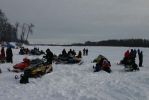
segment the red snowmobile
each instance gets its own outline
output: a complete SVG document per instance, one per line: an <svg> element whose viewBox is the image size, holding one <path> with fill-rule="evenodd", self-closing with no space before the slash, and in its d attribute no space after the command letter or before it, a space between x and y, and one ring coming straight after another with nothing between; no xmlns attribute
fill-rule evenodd
<svg viewBox="0 0 149 100"><path fill-rule="evenodd" d="M13 66L14 70L13 68L12 70L8 68L8 71L17 72L21 72L22 71L30 65L30 60L26 58L25 58L22 60L24 61Z"/></svg>

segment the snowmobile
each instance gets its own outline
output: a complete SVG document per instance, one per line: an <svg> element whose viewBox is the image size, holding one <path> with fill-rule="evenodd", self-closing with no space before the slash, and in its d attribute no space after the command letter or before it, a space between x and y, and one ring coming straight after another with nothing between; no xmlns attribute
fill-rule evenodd
<svg viewBox="0 0 149 100"><path fill-rule="evenodd" d="M42 63L45 64L44 60L42 59L37 59L39 58L31 60L26 58L25 58L22 60L24 61L13 66L13 69L8 68L8 71L13 72L21 72L27 69L29 68L27 67L29 67L35 66Z"/></svg>
<svg viewBox="0 0 149 100"><path fill-rule="evenodd" d="M122 59L118 64L117 62L117 65L121 65L124 66L124 71L129 72L135 71L139 71L139 67L138 66L135 62L134 60L130 59L128 60L125 61L125 63Z"/></svg>
<svg viewBox="0 0 149 100"><path fill-rule="evenodd" d="M35 78L40 77L46 74L47 73L49 73L53 71L53 69L52 64L47 63L45 60L46 59L36 59L32 62L38 62L33 64L32 64L24 70L24 74L21 74L20 77L20 83L23 84L29 83L29 78ZM19 79L17 75L16 74L15 79Z"/></svg>
<svg viewBox="0 0 149 100"><path fill-rule="evenodd" d="M64 57L62 56L58 56L58 58L56 60L56 64L73 64L80 63L81 62L81 58L78 58L74 56L68 56Z"/></svg>
<svg viewBox="0 0 149 100"><path fill-rule="evenodd" d="M139 68L137 64L135 63L131 63L133 64L125 65L124 66L124 71L129 72L135 71L139 71Z"/></svg>
<svg viewBox="0 0 149 100"><path fill-rule="evenodd" d="M18 69L23 70L30 65L30 60L26 58L25 58L22 60L24 61L13 66L14 69Z"/></svg>
<svg viewBox="0 0 149 100"><path fill-rule="evenodd" d="M35 48L31 50L30 51L30 55L40 55L45 54L45 51L44 53L42 49L41 52L39 49Z"/></svg>
<svg viewBox="0 0 149 100"><path fill-rule="evenodd" d="M109 73L113 72L112 71L110 67L111 67L110 61L107 61L109 60L102 55L99 55L98 57L93 60L93 62L96 62L96 64L97 65L93 66L94 72L100 72L98 71L103 70Z"/></svg>
<svg viewBox="0 0 149 100"><path fill-rule="evenodd" d="M37 62L37 63L31 64L29 64L31 65L24 70L24 75L30 77L35 77L33 78L39 77L47 73L49 73L53 71L52 64L47 63L45 60L46 59L41 59L40 61L38 58L38 62L37 61L36 59L34 62Z"/></svg>
<svg viewBox="0 0 149 100"><path fill-rule="evenodd" d="M29 59L25 58L22 60L24 61L13 66L13 69L8 68L8 71L13 72L21 72L22 71L30 65L31 61Z"/></svg>

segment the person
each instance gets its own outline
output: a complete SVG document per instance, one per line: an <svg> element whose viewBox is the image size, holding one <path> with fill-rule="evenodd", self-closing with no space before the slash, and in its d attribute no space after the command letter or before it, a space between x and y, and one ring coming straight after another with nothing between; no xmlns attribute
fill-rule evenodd
<svg viewBox="0 0 149 100"><path fill-rule="evenodd" d="M76 54L76 53L74 49L73 48L72 55L75 56Z"/></svg>
<svg viewBox="0 0 149 100"><path fill-rule="evenodd" d="M84 47L83 52L83 56L87 55L86 54L86 49Z"/></svg>
<svg viewBox="0 0 149 100"><path fill-rule="evenodd" d="M138 53L139 63L139 67L142 67L143 59L143 52L138 49Z"/></svg>
<svg viewBox="0 0 149 100"><path fill-rule="evenodd" d="M131 49L130 54L130 58L134 60L136 59L136 50L134 49L135 50Z"/></svg>
<svg viewBox="0 0 149 100"><path fill-rule="evenodd" d="M101 58L96 64L95 69L93 65L94 71L95 72L99 72L101 69L102 63L104 59L105 58Z"/></svg>
<svg viewBox="0 0 149 100"><path fill-rule="evenodd" d="M86 49L86 57L88 54L88 49Z"/></svg>
<svg viewBox="0 0 149 100"><path fill-rule="evenodd" d="M62 56L66 57L67 55L67 53L65 49L63 49L62 52Z"/></svg>
<svg viewBox="0 0 149 100"><path fill-rule="evenodd" d="M133 51L134 58L136 58L137 50L135 48Z"/></svg>
<svg viewBox="0 0 149 100"><path fill-rule="evenodd" d="M73 53L71 48L68 52L68 56L73 56Z"/></svg>
<svg viewBox="0 0 149 100"><path fill-rule="evenodd" d="M95 68L93 65L94 71L95 72L99 72L101 69L101 67L97 62Z"/></svg>
<svg viewBox="0 0 149 100"><path fill-rule="evenodd" d="M130 55L129 50L127 50L124 55L125 58L128 59L129 59Z"/></svg>
<svg viewBox="0 0 149 100"><path fill-rule="evenodd" d="M48 64L52 64L53 58L53 53L49 50L51 49L47 49L46 52L46 56L45 57L47 61Z"/></svg>
<svg viewBox="0 0 149 100"><path fill-rule="evenodd" d="M47 49L46 52L46 56L45 57L47 61L46 63L47 63L46 73L51 73L49 72L53 71L52 63L53 61L53 53L49 50L51 49Z"/></svg>
<svg viewBox="0 0 149 100"><path fill-rule="evenodd" d="M82 53L83 52L79 51L77 57L78 58L82 58Z"/></svg>
<svg viewBox="0 0 149 100"><path fill-rule="evenodd" d="M24 48L22 48L24 47L20 48L19 54L22 55L24 55Z"/></svg>
<svg viewBox="0 0 149 100"><path fill-rule="evenodd" d="M109 61L106 59L104 59L102 63L101 69L109 73L111 72L111 68L110 70L111 65Z"/></svg>
<svg viewBox="0 0 149 100"><path fill-rule="evenodd" d="M126 65L128 64L128 60L130 59L130 54L129 50L127 50L124 55L124 57L123 64Z"/></svg>
<svg viewBox="0 0 149 100"><path fill-rule="evenodd" d="M7 47L6 54L6 60L9 64L9 62L13 63L13 55L11 47L9 47L8 49Z"/></svg>
<svg viewBox="0 0 149 100"><path fill-rule="evenodd" d="M1 50L0 59L1 61L5 62L5 51L3 46Z"/></svg>
<svg viewBox="0 0 149 100"><path fill-rule="evenodd" d="M128 49L124 54L124 58L120 61L120 65L121 64L127 65L130 58L130 53Z"/></svg>
<svg viewBox="0 0 149 100"><path fill-rule="evenodd" d="M29 54L29 52L30 52L28 48L25 49L25 54Z"/></svg>

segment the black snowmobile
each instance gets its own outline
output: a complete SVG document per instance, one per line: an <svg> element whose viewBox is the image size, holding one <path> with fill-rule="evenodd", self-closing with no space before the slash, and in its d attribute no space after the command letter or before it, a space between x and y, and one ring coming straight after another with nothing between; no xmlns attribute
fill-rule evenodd
<svg viewBox="0 0 149 100"><path fill-rule="evenodd" d="M62 56L60 54L56 60L56 64L73 64L80 63L81 62L81 58L78 58L74 56Z"/></svg>
<svg viewBox="0 0 149 100"><path fill-rule="evenodd" d="M135 59L125 59L124 57L124 59L120 61L121 62L117 64L119 65L123 65L124 67L124 71L129 72L135 71L139 71L139 67L138 66L135 62Z"/></svg>

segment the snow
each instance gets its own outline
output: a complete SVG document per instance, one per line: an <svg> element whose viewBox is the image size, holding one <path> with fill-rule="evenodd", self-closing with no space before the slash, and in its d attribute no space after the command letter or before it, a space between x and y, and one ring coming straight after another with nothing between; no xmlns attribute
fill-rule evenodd
<svg viewBox="0 0 149 100"><path fill-rule="evenodd" d="M21 73L8 72L6 68L10 68L17 63L21 62L24 57L27 57L31 59L38 58L43 58L41 56L18 55L19 49L13 49L14 56L13 59L14 60L13 64L10 63L0 64L0 68L2 69L2 73L0 75L0 100L149 100L149 65L148 61L149 57L149 48L140 48L144 53L144 61L143 63L144 67L140 68L140 71L132 72L124 72L123 69L125 67L115 64L122 59L124 51L132 48L124 47L75 47L47 46L39 46L39 49L45 50L49 47L54 54L60 54L64 47L68 52L69 48L74 49L78 52L84 48L89 48L89 56L83 56L83 64L81 65L75 64L71 65L59 64L53 64L53 72L47 74L40 78L30 78L28 84L19 84L19 80L15 80L15 75L20 75ZM110 60L111 64L112 73L107 73L103 71L98 72L94 73L92 67L95 64L90 62L100 54L102 54ZM30 49L35 47L29 46ZM136 59L137 64L139 59ZM139 48L134 48L137 49Z"/></svg>

